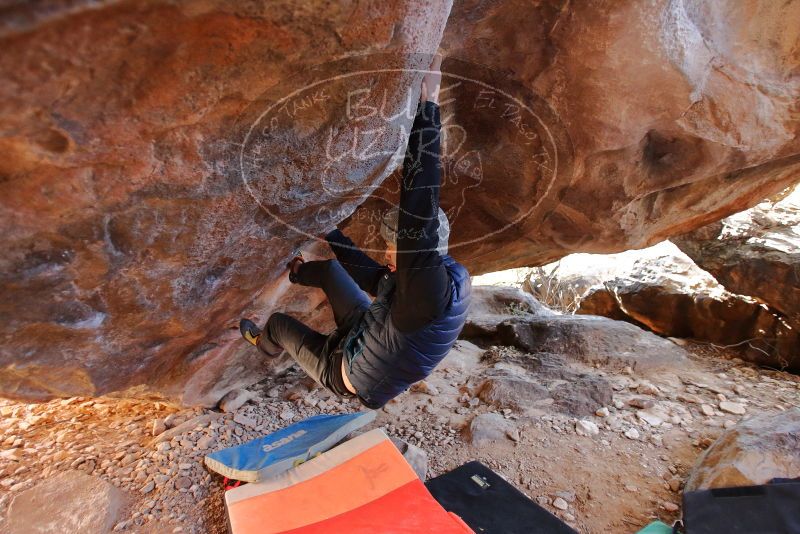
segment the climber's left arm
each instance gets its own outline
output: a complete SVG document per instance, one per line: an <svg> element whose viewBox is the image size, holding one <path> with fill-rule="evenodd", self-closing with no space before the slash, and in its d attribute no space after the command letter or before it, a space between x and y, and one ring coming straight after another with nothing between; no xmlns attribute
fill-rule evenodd
<svg viewBox="0 0 800 534"><path fill-rule="evenodd" d="M449 276L438 250L440 171L440 120L438 103L426 101L419 106L410 135L404 162L397 232L397 286L390 314L394 324L401 332L411 332L426 326L442 314L450 300L450 289Z"/></svg>

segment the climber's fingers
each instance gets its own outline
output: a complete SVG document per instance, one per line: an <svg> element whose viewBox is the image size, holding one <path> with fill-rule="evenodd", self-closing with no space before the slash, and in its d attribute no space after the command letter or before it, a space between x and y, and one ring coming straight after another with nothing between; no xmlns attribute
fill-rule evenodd
<svg viewBox="0 0 800 534"><path fill-rule="evenodd" d="M433 60L429 70L438 72L441 70L441 66L443 58L443 55L439 53L436 53L433 58Z"/></svg>
<svg viewBox="0 0 800 534"><path fill-rule="evenodd" d="M443 55L436 53L428 70L423 77L420 98L421 102L429 101L438 103L441 81L441 73L440 71Z"/></svg>

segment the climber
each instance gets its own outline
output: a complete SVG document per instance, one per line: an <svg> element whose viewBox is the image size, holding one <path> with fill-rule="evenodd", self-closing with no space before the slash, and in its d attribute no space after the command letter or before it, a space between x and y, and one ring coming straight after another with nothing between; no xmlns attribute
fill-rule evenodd
<svg viewBox="0 0 800 534"><path fill-rule="evenodd" d="M326 337L284 313L272 313L262 331L251 321L242 318L240 325L242 336L270 357L276 357L286 350L310 376L339 396L356 396L367 407L377 409L418 381L424 379L448 353L464 325L470 296L470 279L467 270L448 255L449 222L439 206L440 172L440 119L438 101L441 78L441 56L437 55L423 78L419 103L406 150L399 207L389 210L383 217L380 233L386 243L387 265L382 265L367 256L336 228L325 237L335 255L336 260L306 261L299 255L287 264L290 282L323 289L333 309L336 330Z"/></svg>

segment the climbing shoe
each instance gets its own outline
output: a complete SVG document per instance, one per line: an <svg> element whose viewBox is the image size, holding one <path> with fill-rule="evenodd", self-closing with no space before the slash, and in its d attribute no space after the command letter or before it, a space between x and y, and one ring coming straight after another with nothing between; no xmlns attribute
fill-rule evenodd
<svg viewBox="0 0 800 534"><path fill-rule="evenodd" d="M253 345L257 347L258 342L261 332L259 328L251 321L247 319L241 319L239 327L242 337L247 341Z"/></svg>

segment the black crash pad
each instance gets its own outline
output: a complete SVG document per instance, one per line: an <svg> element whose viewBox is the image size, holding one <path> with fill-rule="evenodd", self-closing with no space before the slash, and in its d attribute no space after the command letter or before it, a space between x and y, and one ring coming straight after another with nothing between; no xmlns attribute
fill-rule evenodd
<svg viewBox="0 0 800 534"><path fill-rule="evenodd" d="M463 465L450 472L429 480L426 484L427 489L444 508L460 516L477 534L578 534L572 528L530 499L508 482L478 461L474 461Z"/></svg>
<svg viewBox="0 0 800 534"><path fill-rule="evenodd" d="M766 485L726 488L718 488L684 493L683 497L685 530L687 534L800 534L800 482L792 481L780 481Z"/></svg>

